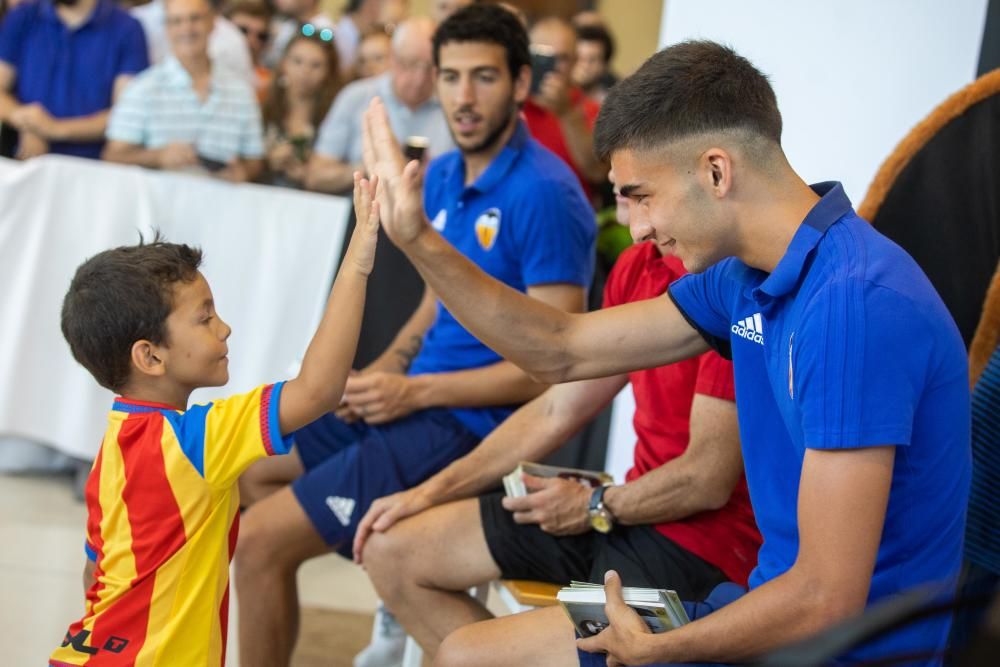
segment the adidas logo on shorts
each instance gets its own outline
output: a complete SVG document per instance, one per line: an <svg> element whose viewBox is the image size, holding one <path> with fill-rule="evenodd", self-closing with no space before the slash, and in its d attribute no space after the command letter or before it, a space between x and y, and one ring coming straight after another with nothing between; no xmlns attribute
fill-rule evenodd
<svg viewBox="0 0 1000 667"><path fill-rule="evenodd" d="M328 496L325 501L328 507L338 520L345 527L349 525L356 504L355 499L332 496Z"/></svg>
<svg viewBox="0 0 1000 667"><path fill-rule="evenodd" d="M737 322L731 326L731 332L737 336L741 337L753 342L763 345L763 338L762 319L760 313L755 314Z"/></svg>

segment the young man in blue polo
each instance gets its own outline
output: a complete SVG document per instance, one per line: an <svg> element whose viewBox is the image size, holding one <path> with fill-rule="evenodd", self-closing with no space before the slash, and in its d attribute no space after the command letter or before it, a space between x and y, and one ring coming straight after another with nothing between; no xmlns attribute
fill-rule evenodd
<svg viewBox="0 0 1000 667"><path fill-rule="evenodd" d="M599 118L595 137L599 152L610 157L620 193L629 199L631 232L637 240L650 239L681 259L691 274L673 284L666 297L583 315L570 315L529 301L489 279L447 246L422 216L415 164L401 169L379 108L369 111L375 173L396 179L387 191L388 231L454 315L486 344L537 377L554 383L670 363L714 347L733 358L740 430L749 489L763 543L748 591L719 591L689 610L697 620L682 628L655 636L621 600L618 575L607 575L610 627L590 639L530 635L516 616L468 626L448 636L437 656L437 665L597 665L742 662L815 633L907 589L932 582L951 582L958 573L970 472L970 421L966 356L959 332L936 292L912 258L856 215L839 183L808 185L791 169L780 146L781 118L770 83L752 64L729 49L710 42L686 42L654 54L637 73L611 90ZM843 657L848 663L905 654L930 656L907 663L935 664L945 644L950 620L936 617L891 634Z"/></svg>
<svg viewBox="0 0 1000 667"><path fill-rule="evenodd" d="M287 664L295 639L297 608L295 573L301 562L334 549L349 557L357 524L376 499L417 485L469 451L521 403L539 394L545 387L478 341L438 302L434 290L428 289L420 306L382 356L347 383L344 408L295 433L300 476L289 486L254 503L243 516L235 561L240 617L240 659L243 666ZM529 93L531 76L527 35L514 15L495 5L473 5L454 14L439 27L434 37L438 97L459 151L444 154L428 166L424 198L427 214L450 246L490 276L529 298L565 311L582 311L591 279L596 225L575 176L560 160L530 137L518 110Z"/></svg>

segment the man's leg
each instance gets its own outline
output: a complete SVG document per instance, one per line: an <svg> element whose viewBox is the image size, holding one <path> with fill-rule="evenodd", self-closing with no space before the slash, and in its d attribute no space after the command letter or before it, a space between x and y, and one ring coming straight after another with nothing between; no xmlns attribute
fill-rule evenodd
<svg viewBox="0 0 1000 667"><path fill-rule="evenodd" d="M242 517L235 559L235 580L238 602L240 663L244 667L288 665L298 632L299 610L296 581L297 568L306 560L327 552L328 548L297 500L290 487L286 487L255 504Z"/></svg>
<svg viewBox="0 0 1000 667"><path fill-rule="evenodd" d="M363 556L365 567L377 591L391 612L424 649L428 655L434 655L441 641L456 628L491 617L490 613L466 592L470 586L486 583L500 576L500 570L491 557L482 528L478 499L473 498L436 507L401 522L385 533L375 533L368 539Z"/></svg>
<svg viewBox="0 0 1000 667"><path fill-rule="evenodd" d="M239 478L239 484L241 507L247 508L285 487L303 474L305 469L298 453L297 448L293 448L286 456L274 456L259 460L250 466Z"/></svg>
<svg viewBox="0 0 1000 667"><path fill-rule="evenodd" d="M517 524L509 511L501 507L502 493L493 493L480 498L460 501L436 507L400 523L385 533L372 535L362 557L375 586L399 621L430 655L434 654L443 638L460 626L489 618L488 612L465 592L468 587L488 582L499 577L542 580L563 583L587 577L591 563L592 537L588 535L557 538L544 532L538 526Z"/></svg>
<svg viewBox="0 0 1000 667"><path fill-rule="evenodd" d="M543 609L510 615L465 626L450 634L441 645L434 662L435 667L465 667L471 665L478 667L508 667L515 665L522 667L576 667L580 664L575 642L576 636L572 625L560 607L549 607Z"/></svg>

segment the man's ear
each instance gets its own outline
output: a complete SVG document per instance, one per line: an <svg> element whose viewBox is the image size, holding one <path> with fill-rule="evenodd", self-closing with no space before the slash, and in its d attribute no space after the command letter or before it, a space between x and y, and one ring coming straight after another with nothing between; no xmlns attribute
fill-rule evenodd
<svg viewBox="0 0 1000 667"><path fill-rule="evenodd" d="M159 377L165 375L165 348L154 344L147 340L138 340L131 346L130 356L133 367L140 374L153 377Z"/></svg>
<svg viewBox="0 0 1000 667"><path fill-rule="evenodd" d="M724 148L712 147L704 152L699 161L699 167L707 182L706 184L715 197L722 198L726 196L732 187L733 181L733 166L732 157Z"/></svg>
<svg viewBox="0 0 1000 667"><path fill-rule="evenodd" d="M531 86L532 72L530 65L522 66L518 75L514 80L514 100L519 105L523 104L527 99L530 93Z"/></svg>

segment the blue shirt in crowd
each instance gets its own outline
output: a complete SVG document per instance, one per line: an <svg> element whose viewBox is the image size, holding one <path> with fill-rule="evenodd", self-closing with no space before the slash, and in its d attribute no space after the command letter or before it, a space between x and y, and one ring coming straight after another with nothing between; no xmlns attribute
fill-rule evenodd
<svg viewBox="0 0 1000 667"><path fill-rule="evenodd" d="M735 372L737 405L747 478L757 523L765 540L749 584L754 588L785 573L795 562L799 547L797 517L798 489L805 449L832 450L895 444L895 461L887 511L869 595L870 603L923 583L954 580L959 571L970 476L970 409L966 352L955 323L925 275L910 256L855 214L840 184L828 183L813 187L822 197L798 229L785 254L770 275L751 268L731 257L701 274L685 276L671 286L670 294L684 314L718 349L731 352ZM943 649L950 620L942 617L915 625L862 648L846 658L853 661L929 648Z"/></svg>
<svg viewBox="0 0 1000 667"><path fill-rule="evenodd" d="M55 118L69 118L89 115L109 109L112 105L115 79L122 75L133 75L148 67L148 55L144 33L140 24L111 0L99 0L91 16L75 29L68 28L59 17L51 0L36 0L20 4L8 13L0 27L0 59L16 69L16 79L12 92L21 104L39 103ZM104 140L86 142L51 142L49 152L99 159Z"/></svg>
<svg viewBox="0 0 1000 667"><path fill-rule="evenodd" d="M524 293L529 286L560 283L589 287L594 267L595 218L575 176L562 161L532 138L520 120L512 138L473 184L465 186L465 163L460 151L449 152L429 164L424 189L425 210L433 225L452 245L492 277ZM436 320L424 338L423 347L411 366L410 374L456 371L487 366L501 361L501 357L473 337L439 301ZM452 413L471 431L483 438L513 411L511 407L452 409Z"/></svg>

